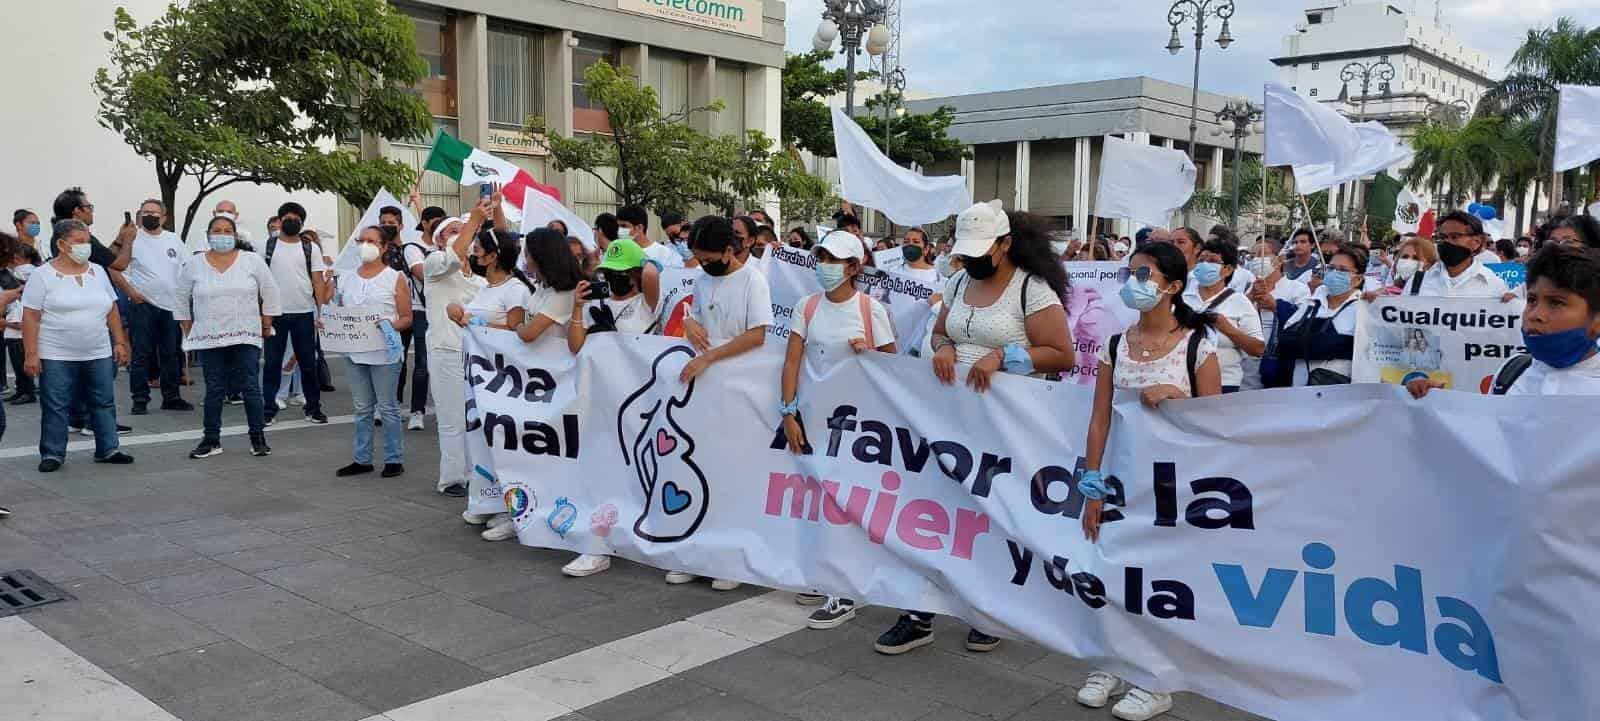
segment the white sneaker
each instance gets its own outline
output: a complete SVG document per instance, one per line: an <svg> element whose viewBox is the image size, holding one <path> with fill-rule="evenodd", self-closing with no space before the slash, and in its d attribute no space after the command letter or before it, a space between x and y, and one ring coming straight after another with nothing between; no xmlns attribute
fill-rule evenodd
<svg viewBox="0 0 1600 721"><path fill-rule="evenodd" d="M665 582L669 584L675 585L691 583L699 578L697 575L681 571L668 571L665 576Z"/></svg>
<svg viewBox="0 0 1600 721"><path fill-rule="evenodd" d="M1114 675L1100 671L1092 671L1088 676L1082 688L1077 692L1076 699L1078 703L1090 708L1102 708L1107 705L1112 697L1126 691L1128 687L1126 683Z"/></svg>
<svg viewBox="0 0 1600 721"><path fill-rule="evenodd" d="M1172 698L1170 694L1150 692L1134 686L1112 709L1112 715L1125 721L1148 721L1169 711L1172 707Z"/></svg>
<svg viewBox="0 0 1600 721"><path fill-rule="evenodd" d="M425 417L423 413L413 412L411 415L407 426L408 430L418 431L425 430Z"/></svg>
<svg viewBox="0 0 1600 721"><path fill-rule="evenodd" d="M80 435L86 437L94 437L95 434L93 429L90 427L85 426L85 427L78 430Z"/></svg>
<svg viewBox="0 0 1600 721"><path fill-rule="evenodd" d="M582 554L561 568L564 574L571 577L584 577L594 575L608 570L611 564L610 556L594 554Z"/></svg>
<svg viewBox="0 0 1600 721"><path fill-rule="evenodd" d="M491 542L498 542L512 539L517 536L515 525L508 521L497 525L491 522L490 526L480 534L483 540Z"/></svg>
<svg viewBox="0 0 1600 721"><path fill-rule="evenodd" d="M306 399L304 395L297 394L288 396L288 403L297 406L304 406L306 403Z"/></svg>
<svg viewBox="0 0 1600 721"><path fill-rule="evenodd" d="M289 406L288 401L284 398L275 398L275 405L277 409L281 411L286 410Z"/></svg>
<svg viewBox="0 0 1600 721"><path fill-rule="evenodd" d="M720 591L730 591L739 588L742 584L736 581L723 579L713 579L711 586L713 590Z"/></svg>
<svg viewBox="0 0 1600 721"><path fill-rule="evenodd" d="M499 513L494 515L487 521L486 526L492 528L511 524L511 518L508 513Z"/></svg>
<svg viewBox="0 0 1600 721"><path fill-rule="evenodd" d="M487 524L492 519L496 517L496 514L474 514L469 511L464 511L461 515L464 522L471 525L482 526Z"/></svg>

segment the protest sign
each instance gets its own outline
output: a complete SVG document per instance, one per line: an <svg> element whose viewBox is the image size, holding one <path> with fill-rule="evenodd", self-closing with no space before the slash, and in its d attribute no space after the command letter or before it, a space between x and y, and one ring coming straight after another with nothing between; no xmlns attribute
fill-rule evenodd
<svg viewBox="0 0 1600 721"><path fill-rule="evenodd" d="M915 348L913 340L920 341L919 331L925 336L933 307L927 301L941 290L904 274L870 269L856 278L855 287L883 304L890 317L902 354ZM783 352L798 305L806 297L822 290L815 277L816 258L808 251L784 246L770 248L763 259L771 293L775 322L765 347Z"/></svg>
<svg viewBox="0 0 1600 721"><path fill-rule="evenodd" d="M1490 398L1442 392L1416 402L1391 385L1302 388L1170 402L1149 411L1131 394L1117 399L1104 465L1111 492L1098 545L1086 542L1079 525L1085 502L1072 481L1081 464L1091 389L1001 374L986 394L927 382L927 361L869 353L803 372L799 413L814 452L797 456L786 451L772 394L783 361L770 353L726 359L689 384L677 380L692 351L674 339L602 334L574 356L558 338L526 345L504 330L470 329L466 341L468 454L480 470L484 498L499 497L523 544L619 556L656 566L790 590L820 590L869 604L951 614L994 634L1031 640L1157 691L1190 690L1280 721L1462 719L1565 721L1600 717L1600 697L1578 692L1600 674L1600 629L1589 621L1600 578L1591 520L1600 510L1600 451L1587 438L1592 401L1579 398ZM1336 463L1293 440L1324 437L1347 451ZM1476 453L1418 453L1406 440L1418 438Z"/></svg>
<svg viewBox="0 0 1600 721"><path fill-rule="evenodd" d="M1094 386L1097 377L1099 353L1110 337L1121 332L1138 319L1138 313L1121 302L1118 294L1122 284L1118 276L1127 263L1118 261L1071 261L1063 264L1067 272L1069 284L1068 297L1065 306L1075 354L1075 366L1064 379L1075 384Z"/></svg>
<svg viewBox="0 0 1600 721"><path fill-rule="evenodd" d="M1503 363L1512 356L1525 351L1521 333L1523 300L1513 300L1404 296L1382 297L1367 305L1367 311L1358 319L1352 378L1355 383L1389 383L1402 385L1421 377L1444 383L1446 388L1481 393L1491 391L1493 377Z"/></svg>
<svg viewBox="0 0 1600 721"><path fill-rule="evenodd" d="M374 306L362 306L342 307L329 305L322 308L319 319L321 324L318 333L324 353L345 354L381 351L386 348L383 334L378 323L387 317L381 308Z"/></svg>
<svg viewBox="0 0 1600 721"><path fill-rule="evenodd" d="M1486 266L1506 283L1509 288L1514 289L1526 284L1526 264L1514 262L1502 263L1485 264Z"/></svg>

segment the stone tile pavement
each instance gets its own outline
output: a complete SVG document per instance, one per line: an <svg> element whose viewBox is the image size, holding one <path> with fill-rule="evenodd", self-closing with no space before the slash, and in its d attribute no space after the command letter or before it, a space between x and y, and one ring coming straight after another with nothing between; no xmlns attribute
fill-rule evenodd
<svg viewBox="0 0 1600 721"><path fill-rule="evenodd" d="M10 430L0 446L0 501L16 514L0 524L0 569L29 568L77 597L23 613L19 618L64 647L80 666L132 690L105 718L157 718L166 713L186 721L343 721L451 718L586 721L922 721L1110 719L1110 712L1082 709L1072 699L1086 666L1028 643L1007 642L990 655L965 652L962 625L946 622L934 644L899 658L873 653L872 637L893 623L896 611L867 607L856 621L829 632L802 629L805 610L757 587L719 594L703 583L668 588L658 570L619 560L608 573L585 579L564 578L558 570L571 554L484 542L458 518L461 503L432 493L436 450L431 433L407 432L407 475L397 478L334 479L333 470L349 459L350 425L311 427L286 422L268 431L274 455L253 459L241 435L225 439L226 454L199 462L185 456L198 439L199 411L122 418L137 431L123 442L138 462L123 468L95 467L81 450L56 474L36 473L37 406L8 408ZM71 706L44 698L28 667L13 660L0 665L0 699L18 693L48 720ZM1199 697L1184 694L1170 717L1185 721L1230 721L1256 718ZM349 413L348 395L341 391L328 400L329 416ZM242 407L227 407L225 425L243 425ZM199 403L198 385L185 394Z"/></svg>

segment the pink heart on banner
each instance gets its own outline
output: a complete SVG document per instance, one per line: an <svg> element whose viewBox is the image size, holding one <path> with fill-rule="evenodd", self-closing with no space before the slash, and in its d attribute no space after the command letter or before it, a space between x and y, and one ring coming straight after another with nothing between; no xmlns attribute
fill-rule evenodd
<svg viewBox="0 0 1600 721"><path fill-rule="evenodd" d="M658 429L655 442L658 455L664 456L669 454L677 447L677 441L663 429Z"/></svg>

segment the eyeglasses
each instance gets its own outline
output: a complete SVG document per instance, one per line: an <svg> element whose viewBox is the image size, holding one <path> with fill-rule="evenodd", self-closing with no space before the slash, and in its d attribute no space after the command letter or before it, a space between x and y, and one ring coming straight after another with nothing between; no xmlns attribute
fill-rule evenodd
<svg viewBox="0 0 1600 721"><path fill-rule="evenodd" d="M1469 232L1465 233L1444 233L1440 232L1434 234L1432 238L1435 242L1446 241L1453 242L1465 240L1477 237L1478 234Z"/></svg>
<svg viewBox="0 0 1600 721"><path fill-rule="evenodd" d="M90 203L85 203L85 204L78 206L82 209L89 210L87 211L94 212L95 208L94 204Z"/></svg>
<svg viewBox="0 0 1600 721"><path fill-rule="evenodd" d="M1141 283L1148 282L1150 279L1152 269L1146 265L1138 268L1129 268L1125 267L1118 270L1118 282L1126 282L1130 277L1135 278Z"/></svg>

